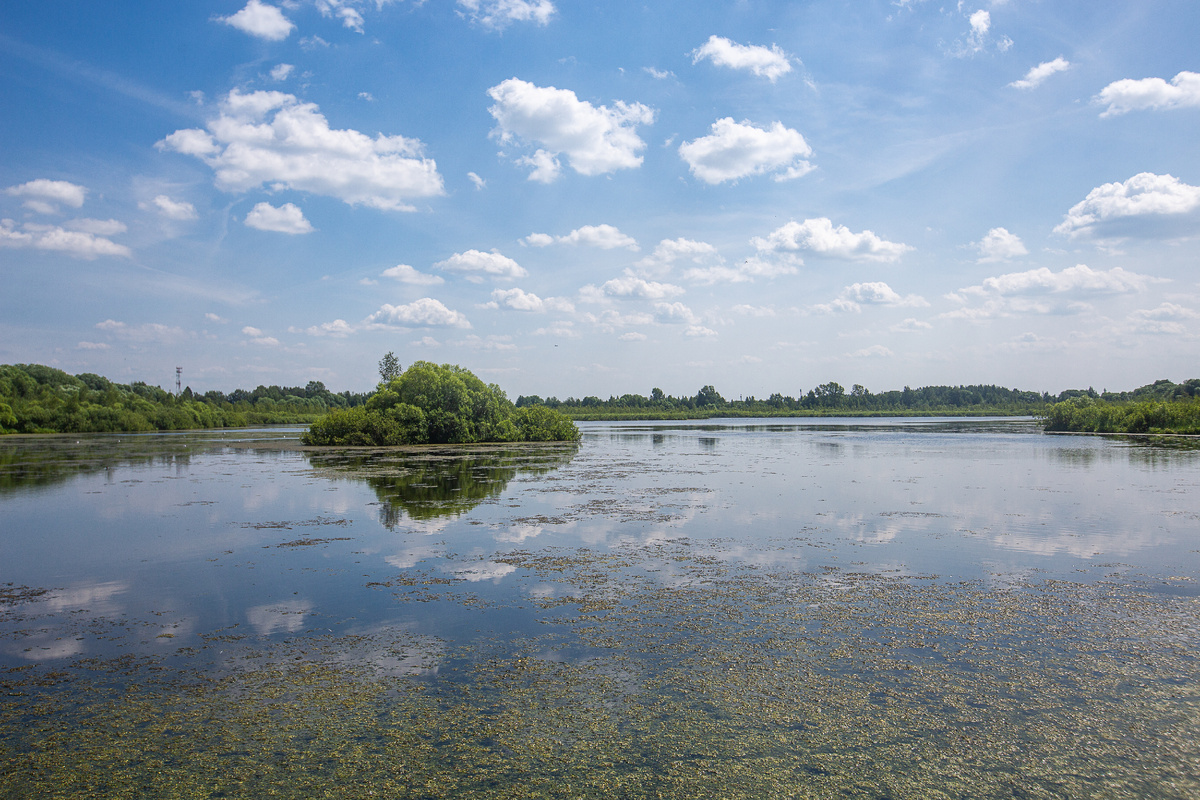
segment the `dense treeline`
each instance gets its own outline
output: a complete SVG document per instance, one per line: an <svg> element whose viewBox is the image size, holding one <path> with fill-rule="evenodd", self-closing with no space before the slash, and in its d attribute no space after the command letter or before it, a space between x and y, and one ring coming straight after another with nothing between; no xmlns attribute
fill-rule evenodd
<svg viewBox="0 0 1200 800"><path fill-rule="evenodd" d="M468 370L456 365L417 361L401 374L393 354L389 353L380 363L381 383L363 407L336 409L313 423L300 439L307 445L387 446L391 445L499 442L576 441L581 437L573 422L560 413L543 405L515 408L498 385L485 383Z"/></svg>
<svg viewBox="0 0 1200 800"><path fill-rule="evenodd" d="M1168 380L1160 380L1130 392L1097 394L1094 390L1066 393L1046 413L1046 430L1068 432L1126 433L1165 433L1200 434L1200 379L1192 379L1177 385Z"/></svg>
<svg viewBox="0 0 1200 800"><path fill-rule="evenodd" d="M902 390L873 393L857 383L848 391L834 381L815 387L799 398L775 393L764 399L752 397L728 401L711 385L704 386L694 396L674 397L655 387L649 396L627 394L605 400L592 396L581 399L571 398L561 401L555 397L521 396L516 403L518 407L544 405L577 419L669 418L696 418L728 416L904 415L1038 415L1057 398L1048 394L1008 389L994 385L906 387Z"/></svg>
<svg viewBox="0 0 1200 800"><path fill-rule="evenodd" d="M253 391L239 389L227 394L212 390L200 396L187 387L177 396L158 387L141 382L120 385L93 373L74 375L47 366L32 364L0 365L0 433L97 432L129 432L248 426L252 425L309 422L333 409L363 405L367 395L329 392L320 381L310 381L306 387L259 386Z"/></svg>

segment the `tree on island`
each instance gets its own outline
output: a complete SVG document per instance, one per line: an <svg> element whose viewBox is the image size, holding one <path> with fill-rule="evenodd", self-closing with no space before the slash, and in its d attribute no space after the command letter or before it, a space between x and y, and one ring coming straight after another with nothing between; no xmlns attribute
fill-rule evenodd
<svg viewBox="0 0 1200 800"><path fill-rule="evenodd" d="M541 405L516 408L497 385L485 383L468 370L456 365L417 361L403 372L384 382L362 407L335 410L313 423L300 439L307 445L385 446L390 445L538 441L576 441L581 436L574 423L561 413ZM386 357L380 364L381 375L385 372Z"/></svg>

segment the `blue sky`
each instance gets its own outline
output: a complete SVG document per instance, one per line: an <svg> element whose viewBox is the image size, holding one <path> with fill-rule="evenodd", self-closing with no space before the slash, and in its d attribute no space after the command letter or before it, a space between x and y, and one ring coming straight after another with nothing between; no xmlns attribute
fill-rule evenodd
<svg viewBox="0 0 1200 800"><path fill-rule="evenodd" d="M727 397L799 394L830 380L878 391L929 384L989 383L1054 392L1073 387L1128 389L1166 376L1178 381L1200 375L1200 14L1196 2L1046 0L578 3L567 0L314 0L97 4L69 1L4 5L0 26L0 363L34 362L170 387L177 365L195 390L323 381L333 390L372 388L381 354L461 364L516 395L692 394L709 383Z"/></svg>

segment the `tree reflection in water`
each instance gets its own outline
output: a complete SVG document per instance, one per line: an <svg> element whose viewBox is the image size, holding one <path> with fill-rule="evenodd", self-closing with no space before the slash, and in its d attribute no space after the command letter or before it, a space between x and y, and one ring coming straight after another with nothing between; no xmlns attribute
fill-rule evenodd
<svg viewBox="0 0 1200 800"><path fill-rule="evenodd" d="M365 481L380 500L380 523L393 530L405 517L419 521L461 516L488 499L499 496L513 478L548 474L568 464L578 452L578 443L551 443L405 448L339 450L306 453L313 468L332 473L331 477Z"/></svg>

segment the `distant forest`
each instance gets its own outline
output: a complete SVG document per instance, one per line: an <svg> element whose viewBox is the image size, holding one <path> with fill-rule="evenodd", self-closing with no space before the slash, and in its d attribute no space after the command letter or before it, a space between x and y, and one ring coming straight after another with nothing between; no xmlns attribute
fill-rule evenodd
<svg viewBox="0 0 1200 800"><path fill-rule="evenodd" d="M857 383L847 392L839 383L831 382L817 386L799 398L775 393L762 400L753 396L728 401L711 385L703 387L694 396L674 397L654 388L649 396L628 394L603 400L594 396L578 399L571 397L561 401L555 397L521 396L516 401L517 407L544 404L576 419L659 419L734 416L785 416L856 415L1043 416L1053 404L1079 398L1112 403L1149 400L1165 401L1191 398L1200 395L1200 379L1193 379L1181 384L1160 380L1129 392L1097 392L1093 389L1064 391L1057 395L1011 389L993 385L931 386L873 393Z"/></svg>
<svg viewBox="0 0 1200 800"><path fill-rule="evenodd" d="M0 365L0 433L22 433L129 432L253 426L265 424L301 424L313 421L333 409L362 405L369 395L346 392L340 394L329 392L320 381L311 381L304 387L259 386L252 391L239 389L227 394L213 390L200 395L187 388L177 395L139 381L123 385L89 372L73 376L60 370L36 364Z"/></svg>
<svg viewBox="0 0 1200 800"><path fill-rule="evenodd" d="M372 393L330 392L321 381L310 381L304 386L258 386L255 390L211 391L199 394L186 387L178 395L142 382L120 384L93 373L72 375L46 365L0 365L0 433L99 432L173 430L276 424L309 424L331 410L363 406ZM673 419L722 417L870 415L945 415L950 416L1029 415L1050 419L1057 404L1070 403L1072 409L1141 403L1200 403L1200 378L1177 384L1164 379L1128 392L1097 392L1092 389L1065 391L1057 395L985 385L920 387L874 393L857 383L848 391L833 381L815 387L799 398L775 393L764 399L749 397L728 401L711 385L704 386L693 396L671 396L656 388L649 395L625 394L603 400L594 396L563 399L521 395L514 404L519 408L542 405L576 419ZM1116 429L1115 415L1090 411L1093 427L1079 427L1087 414L1068 414L1063 406L1054 418L1067 430ZM1132 417L1135 428L1143 417L1155 423L1158 411L1149 411Z"/></svg>

